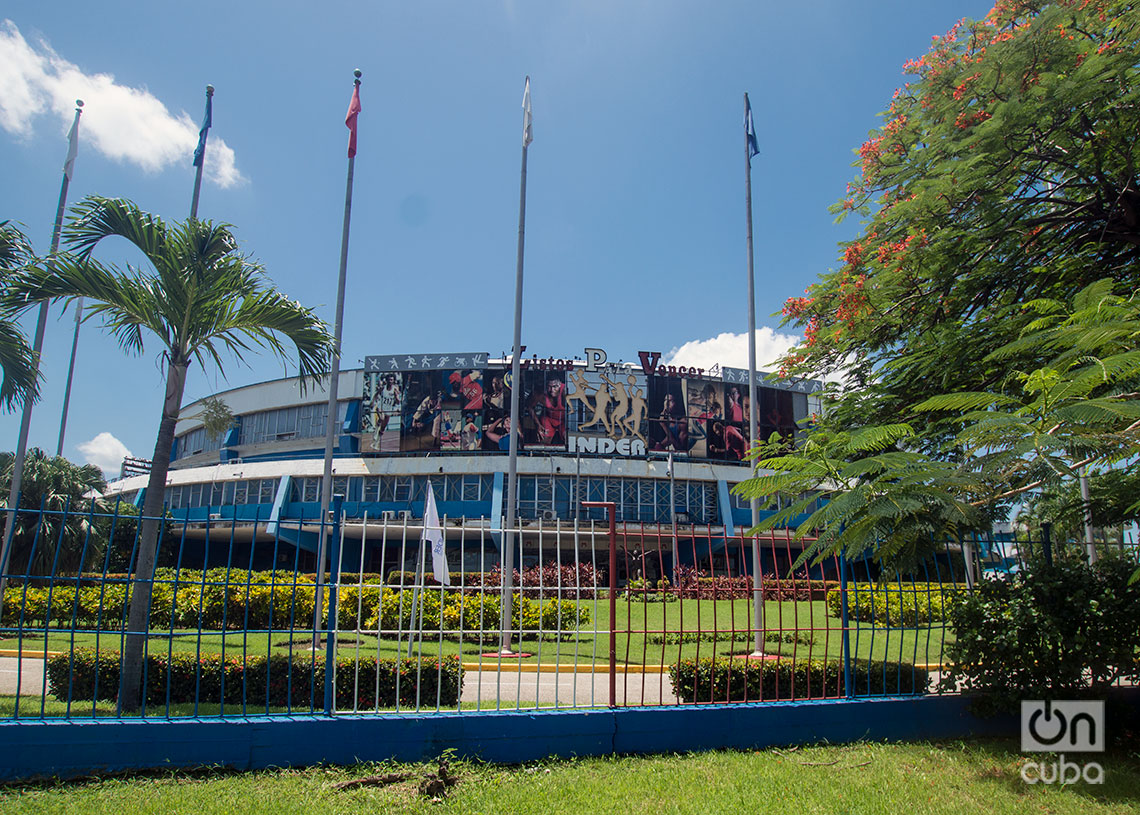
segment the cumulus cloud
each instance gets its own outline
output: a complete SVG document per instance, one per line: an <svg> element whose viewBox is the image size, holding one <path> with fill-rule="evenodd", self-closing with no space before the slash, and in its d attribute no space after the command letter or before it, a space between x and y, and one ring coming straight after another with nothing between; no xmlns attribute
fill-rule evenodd
<svg viewBox="0 0 1140 815"><path fill-rule="evenodd" d="M77 448L84 457L85 463L96 465L107 474L117 477L119 473L122 460L131 455L127 447L109 432L101 432L92 439L78 444Z"/></svg>
<svg viewBox="0 0 1140 815"><path fill-rule="evenodd" d="M725 332L709 339L692 340L668 352L663 360L666 364L699 367L708 369L716 365L740 368L748 368L748 332L736 333ZM755 333L757 370L775 371L777 360L801 341L798 336L780 333L769 327L759 327Z"/></svg>
<svg viewBox="0 0 1140 815"><path fill-rule="evenodd" d="M61 133L66 134L73 119L76 98L85 101L81 123L81 151L89 146L115 161L132 163L151 173L181 162L189 165L198 137L199 123L183 110L176 115L145 88L133 88L117 83L112 75L101 73L89 74L54 52L44 40L30 45L11 20L2 21L0 29L0 127L21 139L31 139L37 118L44 117L55 122ZM236 167L234 150L212 134L208 146L206 176L221 187L230 187L244 180Z"/></svg>

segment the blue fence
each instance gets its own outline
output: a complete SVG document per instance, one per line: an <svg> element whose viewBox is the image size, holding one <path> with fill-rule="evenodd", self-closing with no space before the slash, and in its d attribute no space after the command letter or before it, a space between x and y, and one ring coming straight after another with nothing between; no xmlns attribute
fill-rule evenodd
<svg viewBox="0 0 1140 815"><path fill-rule="evenodd" d="M312 717L442 717L450 722L502 711L537 713L652 708L663 711L750 702L844 703L852 700L956 696L938 685L952 632L946 614L954 599L993 574L1015 573L1034 560L1084 556L1082 545L996 536L945 542L909 574L887 573L869 557L799 564L804 544L780 533L750 539L712 526L636 524L524 521L515 532L517 569L506 582L499 569L503 532L487 521L445 518L427 532L443 537L441 551L434 557L421 520L390 515L346 521L335 508L330 517L284 521L172 515L156 520L156 568L153 575L131 574L147 525L131 505L83 505L57 510L20 510L0 580L0 724L46 725L219 719L312 722ZM131 603L144 596L146 627L131 628ZM130 681L132 647L142 664L136 683ZM323 536L327 553L325 571L316 571ZM495 726L481 720L469 733Z"/></svg>

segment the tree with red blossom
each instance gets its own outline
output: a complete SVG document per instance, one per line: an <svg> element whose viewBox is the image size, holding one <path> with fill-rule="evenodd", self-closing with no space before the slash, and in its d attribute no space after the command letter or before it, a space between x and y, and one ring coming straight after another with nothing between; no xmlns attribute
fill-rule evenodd
<svg viewBox="0 0 1140 815"><path fill-rule="evenodd" d="M904 66L910 81L896 92L883 116L884 122L858 150L857 175L834 210L841 220L856 212L865 219L860 236L841 246L840 265L784 307L785 321L802 329L806 341L785 360L788 371L816 375L844 368L859 388L860 415L873 421L894 421L899 410L933 393L998 386L1009 367L985 360L987 353L1009 342L1032 319L1021 304L1037 298L1066 299L1095 280L1110 276L1130 289L1140 286L1140 15L1135 3L1112 0L1000 0L983 21L960 21L943 36L934 36L930 52ZM878 396L867 405L869 386Z"/></svg>
<svg viewBox="0 0 1140 815"><path fill-rule="evenodd" d="M1140 227L1140 8L1118 0L1000 0L983 21L962 21L934 40L928 54L904 66L912 80L896 92L879 127L858 150L857 175L834 210L841 220L855 212L865 219L859 236L840 246L840 266L784 306L785 323L799 327L805 340L784 359L784 371L797 374L846 373L846 385L833 392L815 433L792 449L776 438L755 450L756 464L767 472L737 487L747 497L789 499L761 527L798 522L797 535L815 537L805 556L866 552L906 563L960 534L986 527L1012 503L1074 478L1081 467L1104 470L1140 455Z"/></svg>

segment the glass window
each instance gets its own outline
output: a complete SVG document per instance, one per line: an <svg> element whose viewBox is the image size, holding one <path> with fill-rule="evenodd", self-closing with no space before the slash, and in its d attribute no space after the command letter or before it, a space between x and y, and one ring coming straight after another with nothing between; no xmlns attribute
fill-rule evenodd
<svg viewBox="0 0 1140 815"><path fill-rule="evenodd" d="M477 475L466 475L462 477L462 501L478 501L483 500L481 494L481 488L482 478Z"/></svg>

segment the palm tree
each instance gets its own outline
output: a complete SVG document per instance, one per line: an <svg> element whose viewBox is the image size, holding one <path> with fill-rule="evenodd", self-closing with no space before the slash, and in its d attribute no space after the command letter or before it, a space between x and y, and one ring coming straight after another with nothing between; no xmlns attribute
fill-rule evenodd
<svg viewBox="0 0 1140 815"><path fill-rule="evenodd" d="M4 313L0 313L0 368L4 372L0 385L0 404L4 409L11 410L23 403L26 398L35 399L38 381L37 365L31 348L17 325ZM2 221L0 225L0 286L5 286L12 275L32 261L33 253L30 244L22 232L8 221Z"/></svg>
<svg viewBox="0 0 1140 815"><path fill-rule="evenodd" d="M287 358L287 341L296 351L301 379L327 374L333 341L325 325L311 310L286 297L270 285L260 264L241 253L229 226L196 219L167 223L126 200L91 196L75 207L64 231L64 243L73 254L60 257L52 270L36 266L16 275L4 300L13 305L49 300L86 298L89 317L98 315L126 352L142 353L145 330L159 342L166 373L165 397L147 486L130 605L119 699L120 709L138 710L143 651L167 471L188 369L192 363L221 365L226 352L240 359L255 346L268 349L279 358ZM154 271L130 267L125 272L93 260L91 254L102 240L113 235L129 240L146 256Z"/></svg>
<svg viewBox="0 0 1140 815"><path fill-rule="evenodd" d="M89 563L97 562L102 553L102 542L92 539L87 495L105 490L105 479L96 465L78 465L60 456L50 456L39 448L32 448L25 454L20 494L21 505L43 511L39 513L16 514L13 531L12 546L7 572L12 574L43 575L82 570L84 559ZM3 451L0 455L0 489L5 495L9 492L16 455ZM97 498L93 498L96 512L104 510Z"/></svg>

